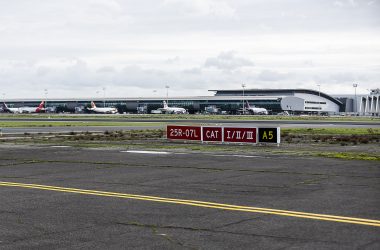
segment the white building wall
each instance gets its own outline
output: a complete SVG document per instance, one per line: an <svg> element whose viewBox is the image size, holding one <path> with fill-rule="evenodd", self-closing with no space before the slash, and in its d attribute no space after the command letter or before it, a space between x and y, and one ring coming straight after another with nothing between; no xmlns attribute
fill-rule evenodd
<svg viewBox="0 0 380 250"><path fill-rule="evenodd" d="M295 96L304 99L305 103L305 108L304 111L316 111L334 113L338 113L340 108L339 105L327 99L322 96L315 95L302 93L295 93ZM306 107L311 107L317 109L306 109ZM307 102L317 102L317 103L311 104L313 103L306 103ZM319 101L322 104L318 104Z"/></svg>
<svg viewBox="0 0 380 250"><path fill-rule="evenodd" d="M362 115L369 115L380 116L380 105L379 101L380 95L371 95L367 96L361 96L359 100L358 100L360 104L359 114Z"/></svg>
<svg viewBox="0 0 380 250"><path fill-rule="evenodd" d="M304 99L298 97L288 96L287 97L283 97L281 100L281 106L282 110L291 111L303 111L305 110L304 107L305 106Z"/></svg>

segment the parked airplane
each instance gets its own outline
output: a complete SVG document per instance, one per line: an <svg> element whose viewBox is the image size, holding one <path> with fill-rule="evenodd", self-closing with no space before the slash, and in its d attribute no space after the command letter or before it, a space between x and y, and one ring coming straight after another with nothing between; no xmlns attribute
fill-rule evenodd
<svg viewBox="0 0 380 250"><path fill-rule="evenodd" d="M112 114L116 114L118 111L117 109L113 107L109 108L103 107L105 108L100 108L96 107L95 103L92 100L91 103L91 108L89 108L87 109L96 113Z"/></svg>
<svg viewBox="0 0 380 250"><path fill-rule="evenodd" d="M165 107L157 109L158 111L159 109L162 113L173 114L186 114L187 112L187 110L183 108L175 107L169 107L167 103L165 102L167 101L163 101L163 106Z"/></svg>
<svg viewBox="0 0 380 250"><path fill-rule="evenodd" d="M248 101L246 101L246 105L247 105L245 109L246 112L250 114L257 115L268 115L268 113L267 109L263 108L255 107L256 106L251 107Z"/></svg>
<svg viewBox="0 0 380 250"><path fill-rule="evenodd" d="M44 105L44 101L42 101L39 105L38 107L23 107L13 108L9 108L5 102L3 102L2 108L4 112L15 113L39 113L45 111Z"/></svg>

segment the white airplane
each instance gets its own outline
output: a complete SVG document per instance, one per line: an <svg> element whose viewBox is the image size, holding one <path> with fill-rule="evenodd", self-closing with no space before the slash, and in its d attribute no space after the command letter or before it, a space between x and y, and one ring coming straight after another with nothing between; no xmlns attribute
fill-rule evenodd
<svg viewBox="0 0 380 250"><path fill-rule="evenodd" d="M263 108L255 107L251 107L248 101L246 101L247 107L245 108L246 112L247 112L254 115L268 115L268 113L267 109Z"/></svg>
<svg viewBox="0 0 380 250"><path fill-rule="evenodd" d="M116 108L112 107L113 108L109 108L103 107L105 108L100 108L96 107L95 103L92 100L91 103L91 108L89 108L87 109L96 113L111 114L115 114L119 111Z"/></svg>
<svg viewBox="0 0 380 250"><path fill-rule="evenodd" d="M2 108L4 112L15 113L39 113L45 111L44 105L44 101L42 101L39 105L38 107L23 107L13 108L9 108L5 102L3 102Z"/></svg>
<svg viewBox="0 0 380 250"><path fill-rule="evenodd" d="M167 103L165 102L167 101L163 101L163 106L165 107L157 109L158 111L159 109L162 113L173 114L187 114L187 110L183 108L175 107L169 107Z"/></svg>

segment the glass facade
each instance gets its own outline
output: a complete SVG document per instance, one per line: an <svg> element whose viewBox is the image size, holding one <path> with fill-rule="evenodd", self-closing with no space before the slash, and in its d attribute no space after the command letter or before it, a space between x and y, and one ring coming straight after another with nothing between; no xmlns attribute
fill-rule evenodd
<svg viewBox="0 0 380 250"><path fill-rule="evenodd" d="M243 100L231 100L229 97L221 97L217 99L213 97L209 99L205 98L199 99L177 99L179 100L173 99L168 100L168 106L185 108L190 114L205 112L206 108L212 106L225 113L230 114L237 114L243 107ZM151 100L140 98L142 99L128 100L129 99L119 100L115 99L111 100L93 100L97 107L116 107L120 113L128 112L129 113L151 113L152 110L156 110L163 107L163 99L157 99ZM80 100L48 100L48 107L51 108L57 112L79 112L87 112L86 108L90 106L91 100L86 100L82 99ZM270 112L281 112L281 98L276 99L268 99L248 100L251 107L256 107L265 108ZM40 101L21 101L19 102L9 102L7 103L9 107L15 107L28 106L33 107L39 105Z"/></svg>

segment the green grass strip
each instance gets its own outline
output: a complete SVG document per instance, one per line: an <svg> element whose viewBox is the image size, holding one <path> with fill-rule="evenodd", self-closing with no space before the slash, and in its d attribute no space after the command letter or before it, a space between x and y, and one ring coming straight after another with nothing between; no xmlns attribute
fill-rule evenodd
<svg viewBox="0 0 380 250"><path fill-rule="evenodd" d="M368 153L341 152L319 152L317 153L313 153L312 155L314 156L331 158L335 158L349 160L357 160L376 161L380 161L380 156L372 155L366 154Z"/></svg>
<svg viewBox="0 0 380 250"><path fill-rule="evenodd" d="M0 128L3 127L64 127L87 126L129 126L144 127L149 126L147 127L154 126L161 126L165 125L165 123L153 122L110 122L104 121L99 122L95 121L94 122L90 121L91 122L85 121L77 121L79 122L73 121L51 121L53 122L45 121L0 121Z"/></svg>
<svg viewBox="0 0 380 250"><path fill-rule="evenodd" d="M290 134L295 135L295 134L312 135L380 135L380 128L286 128L281 130L282 135Z"/></svg>
<svg viewBox="0 0 380 250"><path fill-rule="evenodd" d="M174 119L189 120L187 119L196 120L241 120L276 120L299 121L339 121L376 122L380 122L380 117L362 117L340 116L295 116L284 116L270 115L266 116L256 115L194 115L164 114L139 114L117 115L72 115L50 114L2 114L1 117L6 118L15 118L13 119L22 118L59 118L63 119L84 118L104 119L104 120L117 118L134 119Z"/></svg>

